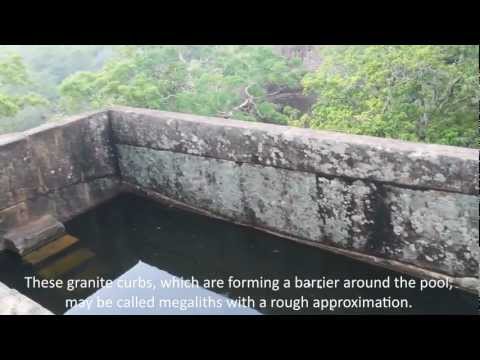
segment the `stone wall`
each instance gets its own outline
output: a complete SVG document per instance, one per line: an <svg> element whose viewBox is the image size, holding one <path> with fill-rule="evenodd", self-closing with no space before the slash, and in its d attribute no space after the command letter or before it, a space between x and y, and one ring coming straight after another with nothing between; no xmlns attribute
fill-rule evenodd
<svg viewBox="0 0 480 360"><path fill-rule="evenodd" d="M334 249L395 265L396 269L418 269L417 274L426 270L459 278L478 279L478 151L473 149L413 143L371 137L350 135L173 113L125 108L111 109L112 131L118 155L121 178L132 189L147 190L149 194L231 221Z"/></svg>
<svg viewBox="0 0 480 360"><path fill-rule="evenodd" d="M419 276L449 276L461 287L471 289L478 284L478 150L454 147L422 144L320 131L148 110L116 107L106 111L78 116L21 133L0 138L0 250L8 246L2 237L8 231L46 215L65 221L113 197L121 191L131 191L211 216L259 229L355 258Z"/></svg>
<svg viewBox="0 0 480 360"><path fill-rule="evenodd" d="M1 236L11 229L25 224L47 214L53 216L61 221L65 221L115 195L118 191L118 184L116 162L111 141L108 111L98 113L76 116L57 123L47 124L29 131L0 138L0 250L8 245L15 248L15 244L5 244Z"/></svg>

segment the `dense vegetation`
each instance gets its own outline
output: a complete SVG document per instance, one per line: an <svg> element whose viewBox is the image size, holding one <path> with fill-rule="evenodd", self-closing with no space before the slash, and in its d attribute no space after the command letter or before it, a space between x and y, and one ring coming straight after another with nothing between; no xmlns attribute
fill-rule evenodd
<svg viewBox="0 0 480 360"><path fill-rule="evenodd" d="M60 104L59 86L64 79L75 72L83 70L99 70L107 58L112 56L113 51L112 47L104 46L49 46L32 45L28 46L0 46L0 133L5 132L20 131L40 125L48 119L54 119L66 115Z"/></svg>
<svg viewBox="0 0 480 360"><path fill-rule="evenodd" d="M409 140L465 146L474 146L477 142L477 125L480 91L478 75L479 46L359 46L333 49L328 55L325 63L316 73L305 76L304 85L307 91L315 91L319 97L310 115L303 119L310 127Z"/></svg>
<svg viewBox="0 0 480 360"><path fill-rule="evenodd" d="M124 105L281 124L424 142L473 147L477 147L480 88L479 83L479 46L400 46L317 46L322 62L315 70L307 70L303 60L295 56L284 56L272 46L121 46L20 47L7 50L18 52L24 59L17 55L0 58L0 131L22 130L31 124L22 120L29 108L31 118L39 119L41 115L51 117L114 105ZM285 97L289 94L314 98L313 105L306 111L293 103L278 101L281 96Z"/></svg>
<svg viewBox="0 0 480 360"><path fill-rule="evenodd" d="M19 55L11 55L0 58L0 117L11 116L15 115L21 110L27 106L34 106L47 103L45 102L47 101L37 94L30 92L26 93L25 90L30 83L26 69Z"/></svg>
<svg viewBox="0 0 480 360"><path fill-rule="evenodd" d="M68 78L62 84L60 88L66 108L76 111L92 107L96 108L114 104L149 108L216 116L232 117L244 120L272 122L286 124L289 118L269 100L267 96L284 88L299 88L304 72L298 59L289 60L277 55L269 48L248 46L137 46L125 48L99 72L80 72Z"/></svg>

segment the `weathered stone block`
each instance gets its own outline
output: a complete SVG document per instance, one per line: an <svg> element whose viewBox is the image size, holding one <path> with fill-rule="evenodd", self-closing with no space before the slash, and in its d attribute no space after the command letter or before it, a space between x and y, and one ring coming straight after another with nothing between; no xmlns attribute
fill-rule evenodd
<svg viewBox="0 0 480 360"><path fill-rule="evenodd" d="M75 118L71 120L50 126L46 129L36 130L28 135L32 150L32 161L38 169L41 184L45 192L63 187L68 184L72 184L111 175L115 172L114 155L110 145L108 117L106 113L98 113L82 118Z"/></svg>
<svg viewBox="0 0 480 360"><path fill-rule="evenodd" d="M13 228L26 224L46 214L50 214L60 221L65 222L87 210L92 208L103 202L112 198L118 194L120 190L119 181L114 177L107 177L94 180L84 183L75 184L52 192L47 194L43 194L0 211L0 247L5 247L4 240L5 234Z"/></svg>
<svg viewBox="0 0 480 360"><path fill-rule="evenodd" d="M165 150L214 158L310 172L329 176L346 177L352 179L371 180L420 188L444 190L470 194L478 194L478 150L447 146L415 143L365 136L360 136L266 124L141 109L119 107L111 110L112 129L116 143Z"/></svg>
<svg viewBox="0 0 480 360"><path fill-rule="evenodd" d="M330 242L339 246L363 250L370 233L372 219L370 214L364 214L373 188L359 181L349 183L338 179L327 179L313 174L296 172L288 170L207 158L125 145L118 145L120 167L123 179L128 182L156 191L164 195L192 206L211 211L221 216L257 226L265 227L313 241Z"/></svg>
<svg viewBox="0 0 480 360"><path fill-rule="evenodd" d="M22 255L24 255L32 251L46 243L59 237L65 234L65 229L62 223L58 221L50 215L44 215L42 217L18 227L10 230L5 234L4 239L8 248Z"/></svg>
<svg viewBox="0 0 480 360"><path fill-rule="evenodd" d="M324 178L317 175L317 185L316 202L318 206L318 211L321 220L318 225L321 230L323 241L342 248L366 252L373 238L377 236L375 226L376 216L378 203L376 199L377 187L373 184L368 184L360 180L354 181L348 181L335 178Z"/></svg>
<svg viewBox="0 0 480 360"><path fill-rule="evenodd" d="M5 236L13 236L12 229L29 223L48 213L64 221L112 197L118 193L117 171L115 154L111 141L108 112L98 112L73 117L54 123L49 123L22 133L0 138L0 250L4 249L9 241ZM33 244L42 242L42 239L26 238L22 241L15 239L19 251L23 252Z"/></svg>
<svg viewBox="0 0 480 360"><path fill-rule="evenodd" d="M189 204L193 204L203 209L208 209L225 217L236 218L243 215L239 182L240 176L240 167L232 162L224 161L168 152L136 147L120 145L118 146L119 162L123 180L156 191L169 197Z"/></svg>
<svg viewBox="0 0 480 360"><path fill-rule="evenodd" d="M116 173L116 163L110 140L110 130L107 112L103 112L73 117L60 122L46 124L12 137L5 138L0 144L0 209L6 208L41 194L45 194L64 187L93 179L112 175Z"/></svg>
<svg viewBox="0 0 480 360"><path fill-rule="evenodd" d="M118 145L119 167L124 181L148 189L197 209L202 209L228 219L295 237L394 260L446 273L455 276L475 276L478 271L478 230L476 225L478 210L475 196L444 192L412 190L357 180L344 179L251 164L229 161L126 145Z"/></svg>
<svg viewBox="0 0 480 360"><path fill-rule="evenodd" d="M456 276L478 276L480 252L479 248L478 211L478 198L474 196L433 191L415 191L387 186L386 204L390 212L391 221L388 227L393 241L385 241L380 247L380 254L405 261L421 267L444 272Z"/></svg>
<svg viewBox="0 0 480 360"><path fill-rule="evenodd" d="M0 209L7 207L24 200L30 197L34 196L40 186L36 167L32 160L32 151L25 136L8 137L4 142L0 144Z"/></svg>

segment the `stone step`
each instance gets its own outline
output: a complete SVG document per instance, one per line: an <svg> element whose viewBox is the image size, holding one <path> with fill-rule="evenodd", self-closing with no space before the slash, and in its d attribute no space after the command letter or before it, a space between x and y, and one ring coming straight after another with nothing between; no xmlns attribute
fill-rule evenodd
<svg viewBox="0 0 480 360"><path fill-rule="evenodd" d="M65 229L63 224L50 215L45 215L35 220L30 222L25 225L10 229L4 236L4 240L7 246L7 247L23 256L35 250L41 246L65 234Z"/></svg>
<svg viewBox="0 0 480 360"><path fill-rule="evenodd" d="M60 253L66 249L70 247L79 241L79 239L68 234L57 239L52 241L41 247L23 256L23 260L28 263L32 265L36 265L46 260L51 257Z"/></svg>
<svg viewBox="0 0 480 360"><path fill-rule="evenodd" d="M98 277L105 277L109 270L107 266L102 262L97 260L97 258L89 262L89 264L79 273L72 277L78 279L95 279Z"/></svg>
<svg viewBox="0 0 480 360"><path fill-rule="evenodd" d="M51 279L56 279L65 274L71 271L85 262L94 257L95 257L95 253L90 250L86 248L81 248L72 252L57 260L51 264L42 268L37 271L38 274L44 278Z"/></svg>

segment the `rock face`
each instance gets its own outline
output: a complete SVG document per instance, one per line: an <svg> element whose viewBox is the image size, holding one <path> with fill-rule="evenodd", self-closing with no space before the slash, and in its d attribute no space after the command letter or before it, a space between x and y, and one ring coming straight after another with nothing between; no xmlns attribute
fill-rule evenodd
<svg viewBox="0 0 480 360"><path fill-rule="evenodd" d="M0 139L0 250L7 246L23 252L46 240L47 235L37 230L37 241L26 235L42 217L49 216L63 222L123 191L141 191L156 199L161 199L204 213L372 262L423 276L450 276L465 287L472 288L478 283L479 261L478 230L478 150L436 145L429 145L256 123L129 108L114 108L107 111L80 116Z"/></svg>
<svg viewBox="0 0 480 360"><path fill-rule="evenodd" d="M478 278L478 150L411 143L386 139L321 132L272 125L202 117L191 115L115 107L111 112L113 136L117 149L121 177L123 182L222 218L311 242L330 246L460 278Z"/></svg>

